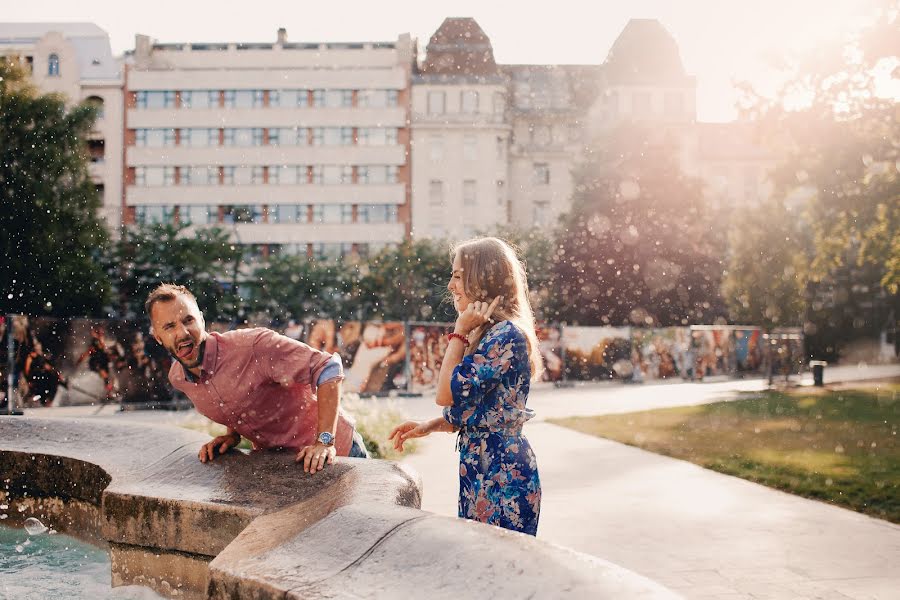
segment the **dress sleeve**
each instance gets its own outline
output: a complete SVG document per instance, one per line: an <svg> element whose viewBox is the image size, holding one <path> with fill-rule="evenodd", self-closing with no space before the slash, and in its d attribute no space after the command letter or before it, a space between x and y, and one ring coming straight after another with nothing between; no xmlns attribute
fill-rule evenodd
<svg viewBox="0 0 900 600"><path fill-rule="evenodd" d="M511 369L521 368L523 357L527 364L527 347L524 337L518 329L509 322L491 329L479 344L475 353L465 356L460 364L455 367L451 376L452 405L444 408L444 418L451 424L458 427L476 427L490 425L483 420L489 408L483 400L501 384L508 376Z"/></svg>

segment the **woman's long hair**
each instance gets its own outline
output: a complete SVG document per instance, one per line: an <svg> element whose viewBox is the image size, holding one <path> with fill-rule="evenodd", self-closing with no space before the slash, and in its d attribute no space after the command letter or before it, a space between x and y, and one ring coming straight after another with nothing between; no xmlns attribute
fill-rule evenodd
<svg viewBox="0 0 900 600"><path fill-rule="evenodd" d="M457 245L450 251L453 261L458 256L462 269L461 278L463 290L470 300L490 303L497 296L503 297L491 315L494 322L508 320L518 326L525 336L527 341L532 380L538 380L543 370L543 362L539 351L533 311L528 298L528 288L525 268L510 245L498 238L487 237L470 240ZM469 353L473 352L491 324L487 324L470 333Z"/></svg>

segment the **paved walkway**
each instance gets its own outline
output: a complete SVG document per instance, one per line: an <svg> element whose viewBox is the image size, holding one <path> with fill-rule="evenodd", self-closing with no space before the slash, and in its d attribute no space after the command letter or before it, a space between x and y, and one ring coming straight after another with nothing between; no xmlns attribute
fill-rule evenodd
<svg viewBox="0 0 900 600"><path fill-rule="evenodd" d="M649 577L692 599L786 598L879 600L900 599L900 526L820 502L808 500L673 459L600 438L579 433L538 420L525 428L538 459L544 493L539 537L601 557ZM547 416L614 413L735 398L738 390L762 389L762 382L724 382L720 384L691 384L538 391L529 403ZM424 490L423 509L446 515L456 514L457 466L453 435L436 434L420 441L420 451L405 460L423 476ZM868 371L866 376L897 376L899 367ZM846 371L845 379L852 380L856 371Z"/></svg>

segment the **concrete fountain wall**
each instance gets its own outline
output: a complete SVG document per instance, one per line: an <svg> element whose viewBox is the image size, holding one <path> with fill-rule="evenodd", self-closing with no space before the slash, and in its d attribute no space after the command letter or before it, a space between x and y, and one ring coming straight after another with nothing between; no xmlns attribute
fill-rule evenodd
<svg viewBox="0 0 900 600"><path fill-rule="evenodd" d="M203 465L196 456L207 435L183 429L72 419L0 417L0 500L9 505L10 525L32 515L56 529L109 547L113 585L138 584L148 586L169 597L225 599L378 598L422 597L437 598L672 598L676 596L655 583L605 561L493 527L419 511L421 486L418 476L389 461L344 459L311 477L303 473L289 453L231 453Z"/></svg>

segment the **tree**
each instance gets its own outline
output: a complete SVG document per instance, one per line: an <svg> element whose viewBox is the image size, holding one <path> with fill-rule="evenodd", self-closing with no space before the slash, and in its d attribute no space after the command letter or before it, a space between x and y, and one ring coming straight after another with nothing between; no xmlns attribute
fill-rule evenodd
<svg viewBox="0 0 900 600"><path fill-rule="evenodd" d="M761 326L768 330L781 326L799 326L805 307L806 279L808 275L808 249L798 222L798 217L776 199L769 199L759 206L745 207L739 212L729 233L728 264L722 287L724 299L734 322Z"/></svg>
<svg viewBox="0 0 900 600"><path fill-rule="evenodd" d="M576 186L571 211L562 217L554 257L553 301L555 305L551 318L582 324L630 324L662 326L710 322L725 312L718 291L722 270L723 244L698 181L683 174L677 163L677 151L672 141L633 126L626 126L595 142L575 175Z"/></svg>
<svg viewBox="0 0 900 600"><path fill-rule="evenodd" d="M364 317L391 320L449 321L456 319L447 289L451 268L451 259L447 246L442 242L420 240L405 242L395 247L387 247L360 268L360 278L359 289L362 301L362 310Z"/></svg>
<svg viewBox="0 0 900 600"><path fill-rule="evenodd" d="M777 199L805 208L803 216L811 238L808 300L810 305L808 325L820 335L828 331L835 340L874 335L885 325L889 314L900 316L900 177L897 166L900 155L900 122L897 118L896 99L878 94L882 81L897 78L897 62L900 57L896 33L900 1L882 0L877 18L848 42L817 49L816 55L786 64L787 82L772 98L763 97L747 86L743 109L746 117L758 120L761 130L784 157L774 175ZM807 99L798 107L797 98Z"/></svg>
<svg viewBox="0 0 900 600"><path fill-rule="evenodd" d="M161 283L173 283L187 286L196 296L207 321L234 320L238 309L242 303L233 279L244 276L237 272L242 250L231 242L227 232L219 228L199 228L192 234L188 225L153 224L125 228L105 265L113 280L120 307L120 317L141 321L145 319L143 303L151 290Z"/></svg>
<svg viewBox="0 0 900 600"><path fill-rule="evenodd" d="M252 311L266 315L269 320L284 321L290 319L319 318L356 319L360 315L362 302L359 296L359 272L353 264L342 262L320 261L297 255L275 256L255 270L253 281L253 294Z"/></svg>
<svg viewBox="0 0 900 600"><path fill-rule="evenodd" d="M3 200L0 212L0 253L3 257L3 267L0 272L0 311L35 315L80 316L101 314L109 291L109 283L97 259L106 251L108 240L105 228L96 215L100 202L94 184L90 181L85 140L96 118L96 109L84 103L67 109L63 97L56 95L40 95L27 83L27 77L15 58L0 59L0 196Z"/></svg>

